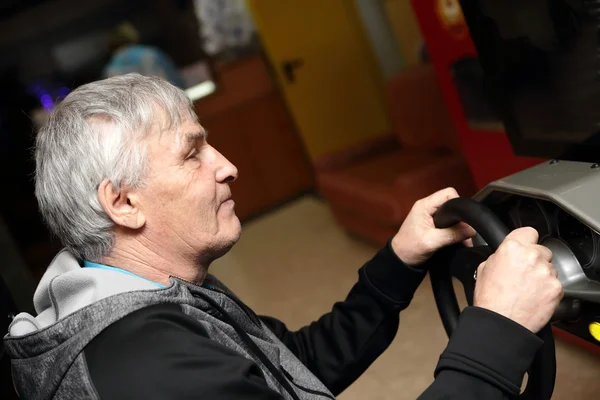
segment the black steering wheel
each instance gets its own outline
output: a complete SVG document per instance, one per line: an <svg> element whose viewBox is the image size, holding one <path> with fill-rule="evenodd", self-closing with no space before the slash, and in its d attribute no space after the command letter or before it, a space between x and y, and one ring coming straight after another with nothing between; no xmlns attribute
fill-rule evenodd
<svg viewBox="0 0 600 400"><path fill-rule="evenodd" d="M438 252L432 259L434 265L430 269L430 276L435 300L445 329L449 338L457 327L460 311L452 282L453 277L458 279L463 285L468 304L473 306L473 296L476 279L476 271L479 264L487 259L500 245L510 231L506 226L491 210L475 200L464 198L456 198L450 200L440 207L434 216L434 223L437 228L447 228L459 222L464 222L472 226L488 245L470 248L457 245L448 247ZM528 380L526 388L517 398L521 400L542 400L551 399L554 388L556 371L556 362L554 341L550 323L537 334L544 342L528 371Z"/></svg>

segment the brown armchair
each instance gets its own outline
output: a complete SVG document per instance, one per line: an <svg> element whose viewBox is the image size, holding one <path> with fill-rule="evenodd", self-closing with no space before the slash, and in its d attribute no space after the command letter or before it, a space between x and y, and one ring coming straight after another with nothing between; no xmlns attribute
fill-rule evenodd
<svg viewBox="0 0 600 400"><path fill-rule="evenodd" d="M420 66L403 71L388 82L387 89L389 108L394 134L328 156L316 162L317 182L320 192L329 204L338 223L349 232L376 244L382 245L397 231L415 201L445 187L455 187L462 196L472 196L475 188L469 169L461 154L459 144L432 67Z"/></svg>

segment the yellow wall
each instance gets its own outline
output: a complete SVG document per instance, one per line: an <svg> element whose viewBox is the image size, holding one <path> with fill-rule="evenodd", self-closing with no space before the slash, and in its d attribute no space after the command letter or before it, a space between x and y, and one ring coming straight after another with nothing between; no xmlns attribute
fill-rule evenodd
<svg viewBox="0 0 600 400"><path fill-rule="evenodd" d="M410 0L384 0L384 6L391 24L401 48L406 67L419 64L419 50L422 39L421 31L412 8Z"/></svg>

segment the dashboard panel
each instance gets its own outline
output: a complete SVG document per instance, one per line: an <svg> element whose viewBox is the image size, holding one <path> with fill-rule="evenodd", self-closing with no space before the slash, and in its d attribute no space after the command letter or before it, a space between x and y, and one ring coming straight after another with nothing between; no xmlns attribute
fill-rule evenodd
<svg viewBox="0 0 600 400"><path fill-rule="evenodd" d="M537 230L539 234L540 242L550 236L552 232L551 218L549 217L547 208L545 204L535 199L522 197L515 200L515 203L510 212L512 217L515 228L528 226L533 227Z"/></svg>
<svg viewBox="0 0 600 400"><path fill-rule="evenodd" d="M557 238L566 243L577 258L587 277L593 280L600 281L600 235L575 217L550 201L515 195L505 195L503 198L486 205L496 213L500 218L511 230L522 227L529 226L537 230L540 237L540 242L549 237Z"/></svg>
<svg viewBox="0 0 600 400"><path fill-rule="evenodd" d="M585 269L596 265L598 237L591 229L572 216L558 207L555 213L555 222L557 229L557 236L566 243L578 259L581 266Z"/></svg>

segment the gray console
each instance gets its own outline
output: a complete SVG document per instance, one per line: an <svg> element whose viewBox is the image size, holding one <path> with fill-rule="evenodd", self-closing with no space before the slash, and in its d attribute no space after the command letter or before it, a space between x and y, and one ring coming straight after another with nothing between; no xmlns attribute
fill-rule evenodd
<svg viewBox="0 0 600 400"><path fill-rule="evenodd" d="M590 325L600 321L600 166L596 164L568 161L551 160L491 183L475 195L474 199L487 206L511 229L527 226L535 228L540 236L540 243L550 248L553 252L553 261L564 289L566 299L576 300L581 310L576 321L559 323L562 328L595 344L600 344L590 333ZM476 244L483 244L481 238L476 238Z"/></svg>

